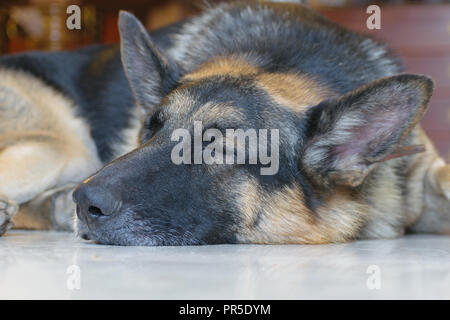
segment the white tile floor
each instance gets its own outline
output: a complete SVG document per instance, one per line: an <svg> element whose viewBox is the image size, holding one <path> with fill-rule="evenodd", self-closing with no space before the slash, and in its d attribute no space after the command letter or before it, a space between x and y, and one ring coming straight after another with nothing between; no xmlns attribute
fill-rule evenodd
<svg viewBox="0 0 450 320"><path fill-rule="evenodd" d="M394 299L439 298L450 299L450 236L414 235L395 240L361 241L345 244L306 246L265 246L231 245L188 247L118 247L97 245L75 239L72 234L51 232L13 231L0 239L0 298L81 299L99 298L176 299L293 299L336 298L376 299L383 298ZM367 286L367 269L371 264L379 267L381 288L369 290ZM80 290L69 290L70 284L76 285L74 275L68 274L67 269L73 265L79 266Z"/></svg>

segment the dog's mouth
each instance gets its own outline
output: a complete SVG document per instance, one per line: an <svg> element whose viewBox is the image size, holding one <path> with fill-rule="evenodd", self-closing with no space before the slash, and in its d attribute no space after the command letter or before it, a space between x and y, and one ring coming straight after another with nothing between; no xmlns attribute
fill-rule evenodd
<svg viewBox="0 0 450 320"><path fill-rule="evenodd" d="M206 244L197 238L190 232L179 227L158 224L156 221L149 221L145 229L138 226L133 227L123 221L114 221L114 223L106 225L99 225L93 224L88 219L84 219L77 217L75 220L75 233L78 238L95 244L108 245L131 246L174 246L195 245Z"/></svg>
<svg viewBox="0 0 450 320"><path fill-rule="evenodd" d="M106 241L102 240L102 237L95 234L95 231L91 230L89 226L87 225L82 221L78 219L77 220L75 229L75 233L78 238L93 244L101 244L106 245L111 244L115 244L119 245L119 243L113 243L109 241Z"/></svg>
<svg viewBox="0 0 450 320"><path fill-rule="evenodd" d="M82 233L78 235L81 239L86 240L91 240L90 235L89 237L88 233Z"/></svg>
<svg viewBox="0 0 450 320"><path fill-rule="evenodd" d="M76 236L84 240L92 240L93 237L90 234L88 225L79 218L78 214L79 210L78 205L77 207L77 215L75 219L75 232Z"/></svg>
<svg viewBox="0 0 450 320"><path fill-rule="evenodd" d="M92 241L96 243L101 243L97 241L92 229L89 223L88 219L84 219L79 215L80 209L78 205L76 207L75 228L75 233L77 237L83 240L90 241Z"/></svg>

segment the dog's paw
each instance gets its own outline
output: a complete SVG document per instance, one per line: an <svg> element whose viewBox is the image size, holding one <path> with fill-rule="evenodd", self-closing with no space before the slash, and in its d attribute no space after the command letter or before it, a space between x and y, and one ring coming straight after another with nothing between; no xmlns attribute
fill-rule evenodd
<svg viewBox="0 0 450 320"><path fill-rule="evenodd" d="M436 173L439 186L444 196L450 201L450 164L448 164L438 169Z"/></svg>
<svg viewBox="0 0 450 320"><path fill-rule="evenodd" d="M74 223L75 213L76 207L72 197L72 194L76 186L77 185L69 185L60 188L51 196L50 215L52 225L55 230L68 231L74 231Z"/></svg>
<svg viewBox="0 0 450 320"><path fill-rule="evenodd" d="M17 212L18 210L18 204L13 201L7 199L7 197L0 195L0 236L4 235L3 234L14 226L13 222L11 220Z"/></svg>

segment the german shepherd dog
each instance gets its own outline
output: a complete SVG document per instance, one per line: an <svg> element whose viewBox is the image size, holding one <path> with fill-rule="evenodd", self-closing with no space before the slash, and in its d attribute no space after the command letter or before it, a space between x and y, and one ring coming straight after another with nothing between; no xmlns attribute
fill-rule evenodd
<svg viewBox="0 0 450 320"><path fill-rule="evenodd" d="M72 52L22 54L2 57L0 63L0 222L2 234L14 223L20 228L71 229L74 206L72 196L76 204L76 230L81 237L98 243L122 245L185 245L231 243L290 244L316 244L372 238L394 238L409 232L450 233L450 166L441 158L418 124L426 110L433 91L433 82L425 76L401 73L403 68L383 44L365 36L339 27L303 5L286 3L236 2L209 8L201 15L150 35L131 13L121 12L119 22L121 46L95 46ZM279 169L272 175L261 175L262 161L226 164L174 163L171 155L179 142L172 139L175 130L182 129L194 135L196 122L219 133L232 129L278 130L278 154ZM243 145L247 161L252 147L246 135ZM210 139L217 146L226 142ZM206 150L203 139L199 152ZM232 145L240 142L232 136Z"/></svg>

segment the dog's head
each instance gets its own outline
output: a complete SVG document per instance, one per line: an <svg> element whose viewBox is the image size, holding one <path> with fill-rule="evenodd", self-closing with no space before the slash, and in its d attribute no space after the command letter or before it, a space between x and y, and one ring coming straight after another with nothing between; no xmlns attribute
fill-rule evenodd
<svg viewBox="0 0 450 320"><path fill-rule="evenodd" d="M79 233L101 243L128 245L173 245L227 243L315 243L346 240L352 237L362 222L361 215L366 205L357 196L355 190L380 163L390 158L411 153L410 149L400 149L400 144L423 115L432 91L432 82L424 76L402 75L381 79L340 97L311 76L263 70L250 63L242 56L217 57L193 70L184 70L155 47L142 25L130 14L122 13L120 19L122 54L125 70L138 104L144 115L140 147L111 163L81 184L74 194L77 207Z"/></svg>

